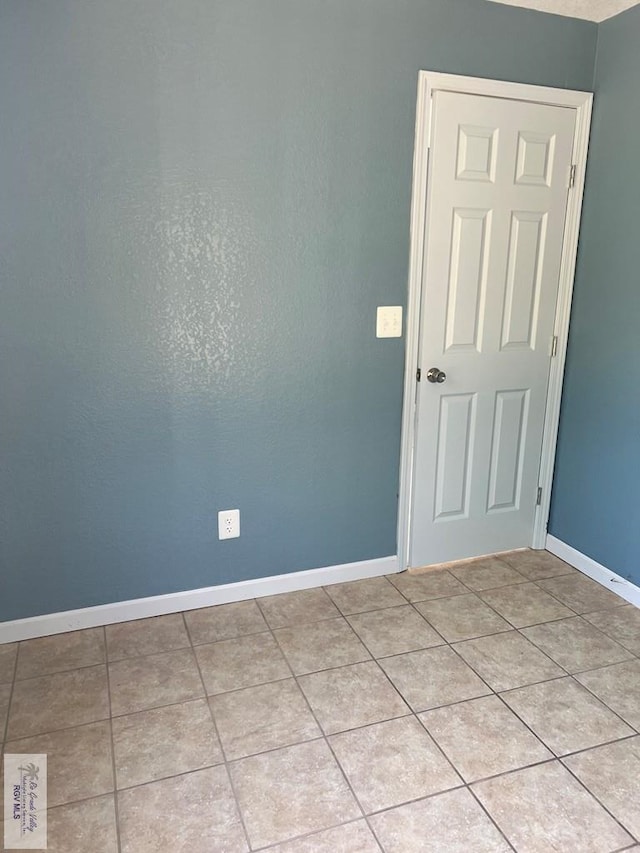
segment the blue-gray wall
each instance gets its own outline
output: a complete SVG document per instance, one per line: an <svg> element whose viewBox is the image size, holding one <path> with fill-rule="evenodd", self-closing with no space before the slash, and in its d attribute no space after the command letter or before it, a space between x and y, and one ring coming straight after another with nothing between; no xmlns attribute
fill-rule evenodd
<svg viewBox="0 0 640 853"><path fill-rule="evenodd" d="M0 500L0 620L395 554L404 341L374 339L375 306L405 301L417 69L423 68L572 88L591 86L597 26L476 0L8 0L0 0ZM233 506L241 509L242 537L231 542L217 542L216 512Z"/></svg>
<svg viewBox="0 0 640 853"><path fill-rule="evenodd" d="M621 575L640 585L640 169L638 163L640 142L640 6L603 23L599 28L595 83L595 105L571 327L551 517L549 532Z"/></svg>

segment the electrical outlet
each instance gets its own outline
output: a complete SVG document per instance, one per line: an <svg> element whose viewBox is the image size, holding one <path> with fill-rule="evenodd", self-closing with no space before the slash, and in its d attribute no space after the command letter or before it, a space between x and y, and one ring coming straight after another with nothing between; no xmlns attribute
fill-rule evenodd
<svg viewBox="0 0 640 853"><path fill-rule="evenodd" d="M233 509L218 512L218 532L219 540L238 538L240 535L240 516L239 509Z"/></svg>

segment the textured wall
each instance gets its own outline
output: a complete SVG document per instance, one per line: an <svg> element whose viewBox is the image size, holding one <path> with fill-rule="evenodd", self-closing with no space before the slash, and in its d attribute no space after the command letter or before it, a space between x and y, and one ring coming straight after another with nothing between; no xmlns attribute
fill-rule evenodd
<svg viewBox="0 0 640 853"><path fill-rule="evenodd" d="M473 0L49 0L0 0L0 230L1 570L0 620L395 554L403 358L403 341L374 339L375 305L405 303L413 133L417 72L420 67L580 89L591 84L596 26ZM243 536L223 544L217 541L216 510L240 507Z"/></svg>
<svg viewBox="0 0 640 853"><path fill-rule="evenodd" d="M640 10L639 6L599 26L595 87L596 92L583 220L573 307L550 530L552 534L621 575L640 585L640 303L640 241L638 233L640 214L640 175L638 164L640 129Z"/></svg>

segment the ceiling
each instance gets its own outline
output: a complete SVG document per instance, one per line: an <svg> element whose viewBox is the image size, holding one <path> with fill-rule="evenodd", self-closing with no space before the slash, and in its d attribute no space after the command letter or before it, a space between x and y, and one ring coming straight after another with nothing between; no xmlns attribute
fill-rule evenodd
<svg viewBox="0 0 640 853"><path fill-rule="evenodd" d="M492 0L492 2L500 2L510 5L524 7L557 14L599 22L618 14L631 7L639 4L640 0Z"/></svg>

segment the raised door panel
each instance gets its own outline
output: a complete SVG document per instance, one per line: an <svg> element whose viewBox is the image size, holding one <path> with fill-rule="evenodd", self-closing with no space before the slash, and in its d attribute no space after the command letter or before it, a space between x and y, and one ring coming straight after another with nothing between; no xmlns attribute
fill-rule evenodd
<svg viewBox="0 0 640 853"><path fill-rule="evenodd" d="M454 209L453 214L445 335L445 351L466 350L480 350L480 345L485 304L491 233L491 211L486 209Z"/></svg>
<svg viewBox="0 0 640 853"><path fill-rule="evenodd" d="M443 395L440 400L440 408L437 441L437 456L435 486L434 520L438 521L464 518L468 516L469 510L471 467L473 452L473 439L475 427L476 394L458 394L456 395Z"/></svg>
<svg viewBox="0 0 640 853"><path fill-rule="evenodd" d="M521 390L497 391L495 402L487 507L488 512L515 510L519 508L522 480L523 462L529 405L529 390Z"/></svg>

